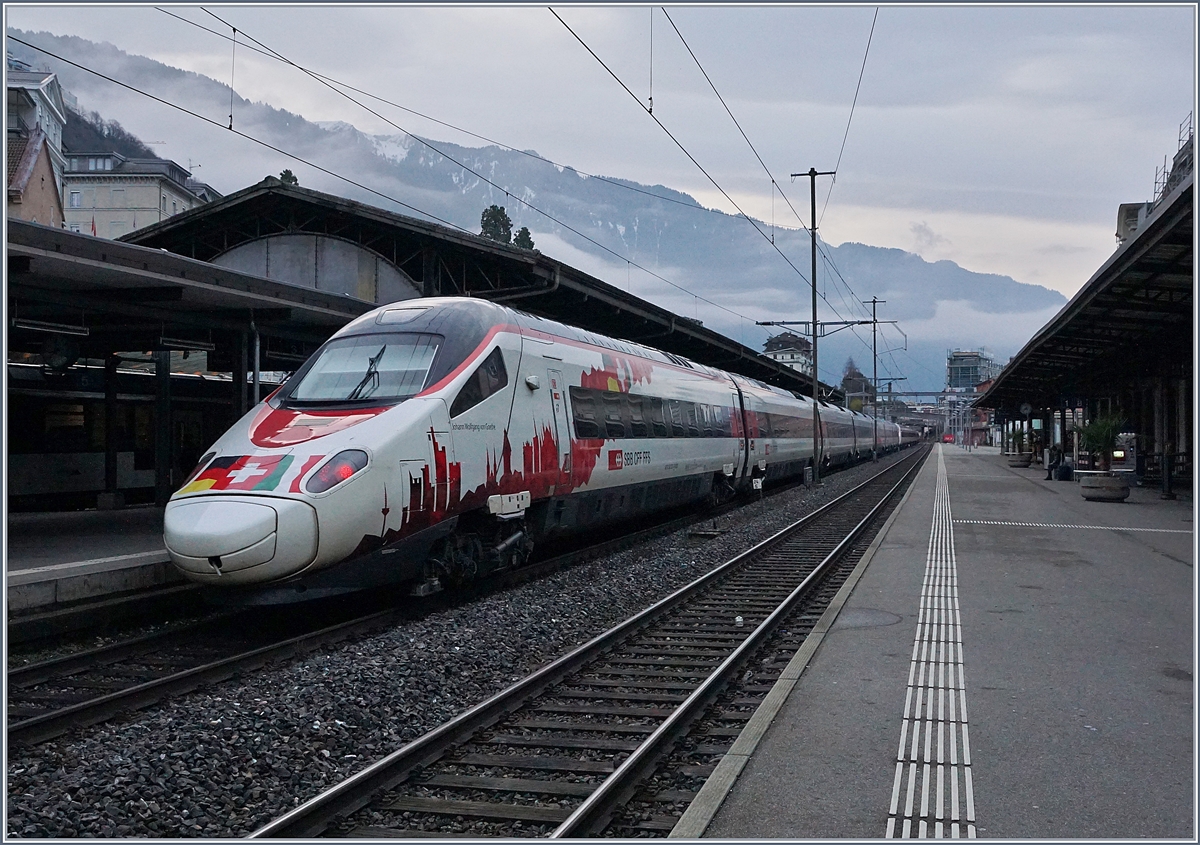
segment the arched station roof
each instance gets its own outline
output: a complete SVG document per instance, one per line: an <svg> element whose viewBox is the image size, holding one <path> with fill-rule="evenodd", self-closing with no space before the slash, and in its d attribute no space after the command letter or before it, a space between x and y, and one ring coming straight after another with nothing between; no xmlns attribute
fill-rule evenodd
<svg viewBox="0 0 1200 845"><path fill-rule="evenodd" d="M321 235L358 244L385 259L426 296L466 295L484 298L616 338L638 342L708 365L809 395L812 381L806 376L689 319L682 317L536 251L517 248L458 230L309 189L286 185L270 176L256 185L124 236L125 241L208 262L252 242L273 236L301 234Z"/></svg>

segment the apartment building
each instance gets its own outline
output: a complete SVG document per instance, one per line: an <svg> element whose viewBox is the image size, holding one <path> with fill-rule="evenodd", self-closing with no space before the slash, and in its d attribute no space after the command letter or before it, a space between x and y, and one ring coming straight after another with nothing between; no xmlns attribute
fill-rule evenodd
<svg viewBox="0 0 1200 845"><path fill-rule="evenodd" d="M188 170L168 159L127 158L115 152L72 152L66 157L64 214L68 229L112 239L160 221L220 197L210 186L192 179Z"/></svg>

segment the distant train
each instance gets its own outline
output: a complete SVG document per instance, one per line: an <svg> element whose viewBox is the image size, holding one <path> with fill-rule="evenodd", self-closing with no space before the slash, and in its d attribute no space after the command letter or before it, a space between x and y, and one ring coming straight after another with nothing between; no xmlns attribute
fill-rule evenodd
<svg viewBox="0 0 1200 845"><path fill-rule="evenodd" d="M813 402L809 398L643 346L602 336L477 299L430 298L388 305L362 316L339 331L275 393L248 413L217 441L167 505L164 542L175 565L192 581L239 590L246 601L287 602L406 582L420 595L524 562L536 541L579 532L595 532L652 512L730 499L742 492L797 476L814 465ZM873 418L820 402L822 467L870 457L876 424ZM877 449L884 453L918 441L919 434L879 420Z"/></svg>

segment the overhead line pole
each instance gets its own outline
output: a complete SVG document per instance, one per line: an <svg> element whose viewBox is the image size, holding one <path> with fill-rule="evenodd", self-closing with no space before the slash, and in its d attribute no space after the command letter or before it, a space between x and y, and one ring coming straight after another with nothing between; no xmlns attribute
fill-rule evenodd
<svg viewBox="0 0 1200 845"><path fill-rule="evenodd" d="M813 389L814 411L814 468L813 479L815 485L820 479L821 440L819 406L819 380L817 340L817 242L817 231L815 178L819 175L834 175L835 171L819 172L813 167L806 173L791 174L792 178L807 175L810 179L811 211L811 238L812 244L811 259L811 312L813 329L812 338Z"/></svg>
<svg viewBox="0 0 1200 845"><path fill-rule="evenodd" d="M877 343L877 322L876 307L878 303L887 301L878 300L874 295L871 301L862 303L872 305L872 338L873 368L872 383L873 433L872 456L873 461L877 461L878 430L878 410Z"/></svg>

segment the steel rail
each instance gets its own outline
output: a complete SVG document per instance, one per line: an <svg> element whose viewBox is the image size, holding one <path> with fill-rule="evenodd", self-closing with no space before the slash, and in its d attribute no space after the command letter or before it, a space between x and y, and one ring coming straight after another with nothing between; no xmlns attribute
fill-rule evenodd
<svg viewBox="0 0 1200 845"><path fill-rule="evenodd" d="M586 836L598 833L608 821L611 814L652 770L689 726L717 696L742 665L767 639L834 564L847 552L896 493L923 464L919 460L893 485L837 545L701 684L595 789L548 838L555 839Z"/></svg>
<svg viewBox="0 0 1200 845"><path fill-rule="evenodd" d="M109 719L122 712L148 706L170 696L185 693L205 684L226 680L241 671L258 667L271 660L292 656L315 647L373 627L399 613L394 608L341 623L163 677L14 723L7 728L7 739L10 744L29 745L38 743L62 734L73 727L88 725Z"/></svg>
<svg viewBox="0 0 1200 845"><path fill-rule="evenodd" d="M115 662L137 654L156 642L194 635L206 628L228 619L232 614L225 613L195 621L175 628L164 630L90 649L80 651L43 661L9 669L6 674L8 689L27 687L53 679L68 676L76 671L93 667L98 664Z"/></svg>
<svg viewBox="0 0 1200 845"><path fill-rule="evenodd" d="M640 612L464 712L251 833L248 838L312 838L324 831L331 819L347 816L367 805L375 795L400 783L416 768L433 762L468 736L492 724L575 671L592 659L617 645L629 635L683 603L750 559L835 509L897 466L893 464L845 493ZM919 466L922 460L914 459L914 465Z"/></svg>
<svg viewBox="0 0 1200 845"><path fill-rule="evenodd" d="M206 664L62 708L41 713L11 724L7 738L14 744L35 744L59 735L71 727L98 723L122 712L148 706L172 695L185 693L200 685L224 680L234 672L301 651L288 649L305 637L317 637L337 629L332 627ZM177 628L166 630L12 669L7 672L7 689L25 689L101 665L112 664L135 657L157 641L170 642L197 635L236 616L236 612L216 614ZM570 551L502 574L498 582L500 587L519 583L647 541L728 512L740 506L731 502L700 515L693 513L631 532L596 545ZM794 487L790 484L777 487L767 495L776 495ZM271 648L283 649L277 656L269 653ZM352 626L360 620L351 620L342 624ZM244 667L236 664L241 660L248 661Z"/></svg>

